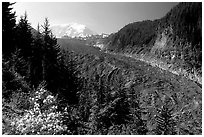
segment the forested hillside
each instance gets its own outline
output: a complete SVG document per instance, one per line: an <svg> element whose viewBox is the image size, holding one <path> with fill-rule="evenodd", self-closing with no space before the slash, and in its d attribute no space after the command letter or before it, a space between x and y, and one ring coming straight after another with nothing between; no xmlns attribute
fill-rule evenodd
<svg viewBox="0 0 204 137"><path fill-rule="evenodd" d="M183 2L185 3L180 3L168 12L163 18L152 21L145 21L132 23L127 25L120 30L115 34L109 37L106 43L107 45L107 49L111 51L123 53L141 58L150 63L157 64L161 68L167 69L171 71L176 71L179 75L183 75L201 84L202 58L202 3L197 3L195 2L191 3L187 3Z"/></svg>
<svg viewBox="0 0 204 137"><path fill-rule="evenodd" d="M64 129L62 126L62 121L57 122L56 120L60 120L63 107L67 104L72 105L78 103L78 99L76 95L77 92L80 88L80 81L78 77L77 71L75 71L73 60L67 60L66 56L60 48L60 47L57 43L57 39L52 34L47 17L43 25L38 25L36 31L31 27L26 13L21 17L19 22L16 23L15 18L15 14L11 12L13 3L4 2L2 5L3 16L2 17L2 33L3 37L2 42L2 78L3 124L3 133L8 134L40 134L61 134ZM37 127L44 125L48 126L51 123L51 127L45 127L45 129L41 131ZM51 131L46 131L57 127L52 127L57 125L59 129ZM60 104L62 107L55 107L55 104ZM47 121L44 124L43 120ZM49 119L47 118L53 118L53 120ZM21 121L25 119L26 121Z"/></svg>
<svg viewBox="0 0 204 137"><path fill-rule="evenodd" d="M56 39L51 30L48 18L45 18L44 24L38 25L34 30L27 19L29 15L25 13L18 22L16 22L15 13L11 12L13 3L3 2L2 5L2 89L2 134L7 135L193 135L202 135L202 87L194 82L180 75L175 75L168 71L153 66L143 61L112 52L105 52L93 47L94 39L89 39L88 41L72 39ZM125 53L129 53L133 52L145 54L154 52L155 43L158 43L158 34L164 35L161 27L159 30L157 26L162 20L146 21L131 24L122 29L116 34L111 35L108 39L95 39L101 42L110 42L113 38L115 40L110 47L111 50ZM123 45L113 44L119 42L124 37ZM155 34L154 28L158 30ZM141 46L134 46L136 44Z"/></svg>

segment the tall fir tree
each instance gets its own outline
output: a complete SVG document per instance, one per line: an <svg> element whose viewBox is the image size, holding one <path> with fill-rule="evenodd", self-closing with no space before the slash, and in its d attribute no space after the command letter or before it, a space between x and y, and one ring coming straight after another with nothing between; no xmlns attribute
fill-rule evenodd
<svg viewBox="0 0 204 137"><path fill-rule="evenodd" d="M38 23L36 34L35 32L33 36L34 38L33 44L34 42L32 49L32 54L31 63L32 69L30 70L32 70L30 75L31 77L30 81L33 86L36 87L43 81L42 71L43 71L42 67L43 51L44 53L43 48L43 40L42 35L40 31L40 26Z"/></svg>
<svg viewBox="0 0 204 137"><path fill-rule="evenodd" d="M20 20L16 27L16 41L17 47L20 51L20 56L22 56L27 63L28 67L28 70L24 73L26 73L25 77L28 82L30 83L31 79L32 69L32 65L31 58L34 58L33 53L33 37L31 32L32 28L29 22L28 21L27 17L27 13L25 12L24 16L21 16Z"/></svg>
<svg viewBox="0 0 204 137"><path fill-rule="evenodd" d="M61 104L67 104L65 103L74 104L78 103L77 91L79 91L80 87L79 78L78 78L73 66L69 65L74 65L73 61L67 62L66 61L67 57L64 53L63 55L59 45L57 44L57 40L52 33L50 29L50 25L48 19L46 18L43 27L42 25L43 30L42 33L43 41L43 45L42 49L43 53L42 62L42 67L43 71L42 72L43 78L47 83L47 88L55 93L57 93L62 100Z"/></svg>
<svg viewBox="0 0 204 137"><path fill-rule="evenodd" d="M2 53L4 58L7 58L11 56L11 53L15 51L15 27L16 25L15 12L12 12L12 8L13 9L11 6L15 3L3 2L2 3Z"/></svg>
<svg viewBox="0 0 204 137"><path fill-rule="evenodd" d="M53 79L57 77L58 58L60 51L57 45L57 39L51 34L50 25L48 19L49 18L45 18L45 22L44 22L42 35L43 39L42 51L43 55L42 60L42 69L43 80L45 80L48 84L48 88L53 89L57 87L56 85L58 82Z"/></svg>
<svg viewBox="0 0 204 137"><path fill-rule="evenodd" d="M30 23L28 23L27 15L26 11L23 17L22 15L20 18L20 20L16 27L16 40L18 48L21 50L21 53L23 57L28 58L31 56L32 52L33 39L31 31L32 27L31 27Z"/></svg>

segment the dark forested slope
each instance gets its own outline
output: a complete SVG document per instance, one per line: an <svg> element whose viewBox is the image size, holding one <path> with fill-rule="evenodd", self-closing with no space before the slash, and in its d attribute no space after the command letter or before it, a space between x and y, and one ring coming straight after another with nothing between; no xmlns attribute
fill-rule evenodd
<svg viewBox="0 0 204 137"><path fill-rule="evenodd" d="M155 33L156 28L158 25L158 21L154 21L146 20L148 21L137 22L129 24L124 27L115 34L110 37L109 49L116 51L125 51L129 49L130 49L134 52L135 52L139 53L143 48L145 51L149 51L147 50L150 49L150 43L153 43L152 39L153 40L155 40L156 36L156 31ZM145 43L145 47L144 45Z"/></svg>
<svg viewBox="0 0 204 137"><path fill-rule="evenodd" d="M142 57L149 62L153 62L162 68L168 69L172 71L175 71L179 74L189 77L192 79L201 83L202 51L202 3L197 3L180 3L172 9L162 18L157 20L151 21L145 21L132 23L127 25L113 35L110 36L106 42L106 47L109 51L120 52L132 55L136 55Z"/></svg>

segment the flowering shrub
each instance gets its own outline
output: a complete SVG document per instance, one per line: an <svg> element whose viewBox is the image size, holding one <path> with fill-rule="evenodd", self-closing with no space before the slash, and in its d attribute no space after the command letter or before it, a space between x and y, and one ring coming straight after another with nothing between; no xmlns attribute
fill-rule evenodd
<svg viewBox="0 0 204 137"><path fill-rule="evenodd" d="M32 94L29 100L31 104L31 109L27 110L23 113L23 115L14 116L8 121L12 121L10 123L10 133L6 133L6 134L10 134L31 135L31 134L38 135L43 135L64 134L71 134L66 125L63 124L63 118L66 114L68 112L58 112L57 109L58 107L56 102L56 97L42 87L39 87L36 92Z"/></svg>

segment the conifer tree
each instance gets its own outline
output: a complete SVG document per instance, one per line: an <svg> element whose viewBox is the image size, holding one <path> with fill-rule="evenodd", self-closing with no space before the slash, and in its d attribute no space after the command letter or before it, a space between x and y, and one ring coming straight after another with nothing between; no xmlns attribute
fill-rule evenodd
<svg viewBox="0 0 204 137"><path fill-rule="evenodd" d="M54 78L53 74L54 75L56 73L51 72L56 68L57 62L57 55L59 51L58 52L56 48L55 50L55 45L57 44L57 40L55 38L51 37L51 31L49 27L50 27L50 25L48 19L49 18L45 18L45 21L43 27L42 25L43 29L42 35L43 37L42 54L43 53L42 63L43 73L42 71L43 79L44 81L45 79L48 83L52 81L53 80L48 78L50 77L51 73ZM50 72L50 75L49 74Z"/></svg>
<svg viewBox="0 0 204 137"><path fill-rule="evenodd" d="M19 22L17 25L16 30L17 46L17 47L22 50L21 51L22 56L26 58L30 58L30 57L32 53L32 49L33 39L31 31L32 27L31 29L30 23L28 23L27 15L26 11L23 17L22 15Z"/></svg>
<svg viewBox="0 0 204 137"><path fill-rule="evenodd" d="M32 72L32 65L31 58L34 58L33 53L33 47L32 49L33 43L33 39L31 31L32 27L31 26L29 22L28 24L27 13L25 12L24 16L21 16L20 20L16 27L16 35L15 33L16 39L16 46L20 51L19 57L23 57L26 62L27 66L28 64L28 69L24 72L23 77L24 75L26 79L29 83L30 81Z"/></svg>
<svg viewBox="0 0 204 137"><path fill-rule="evenodd" d="M42 34L40 32L40 25L38 24L36 33L35 34L33 37L34 37L32 53L31 63L32 67L31 76L31 84L36 87L37 87L40 82L42 82L43 79L42 74L42 65L43 49L42 51L43 43Z"/></svg>
<svg viewBox="0 0 204 137"><path fill-rule="evenodd" d="M164 107L163 105L158 115L156 115L156 119L157 125L155 132L156 134L169 135L173 135L177 134L176 131L176 124L175 120L174 120L172 115L173 111L173 108L169 108L165 103Z"/></svg>
<svg viewBox="0 0 204 137"><path fill-rule="evenodd" d="M15 24L16 26L15 12L12 12L13 7L12 9L11 6L15 3L3 2L2 5L2 53L4 58L8 58L11 54L11 53L15 51Z"/></svg>
<svg viewBox="0 0 204 137"><path fill-rule="evenodd" d="M43 26L42 37L43 41L42 50L42 72L43 78L47 83L47 88L51 91L58 93L59 97L61 97L64 103L65 104L69 102L70 104L77 103L78 101L76 94L80 85L78 82L78 78L77 78L75 73L73 73L73 68L68 66L66 64L64 61L61 50L58 44L57 45L57 40L53 35L50 29L50 25L48 19L46 18ZM72 70L69 70L69 68L72 68Z"/></svg>

